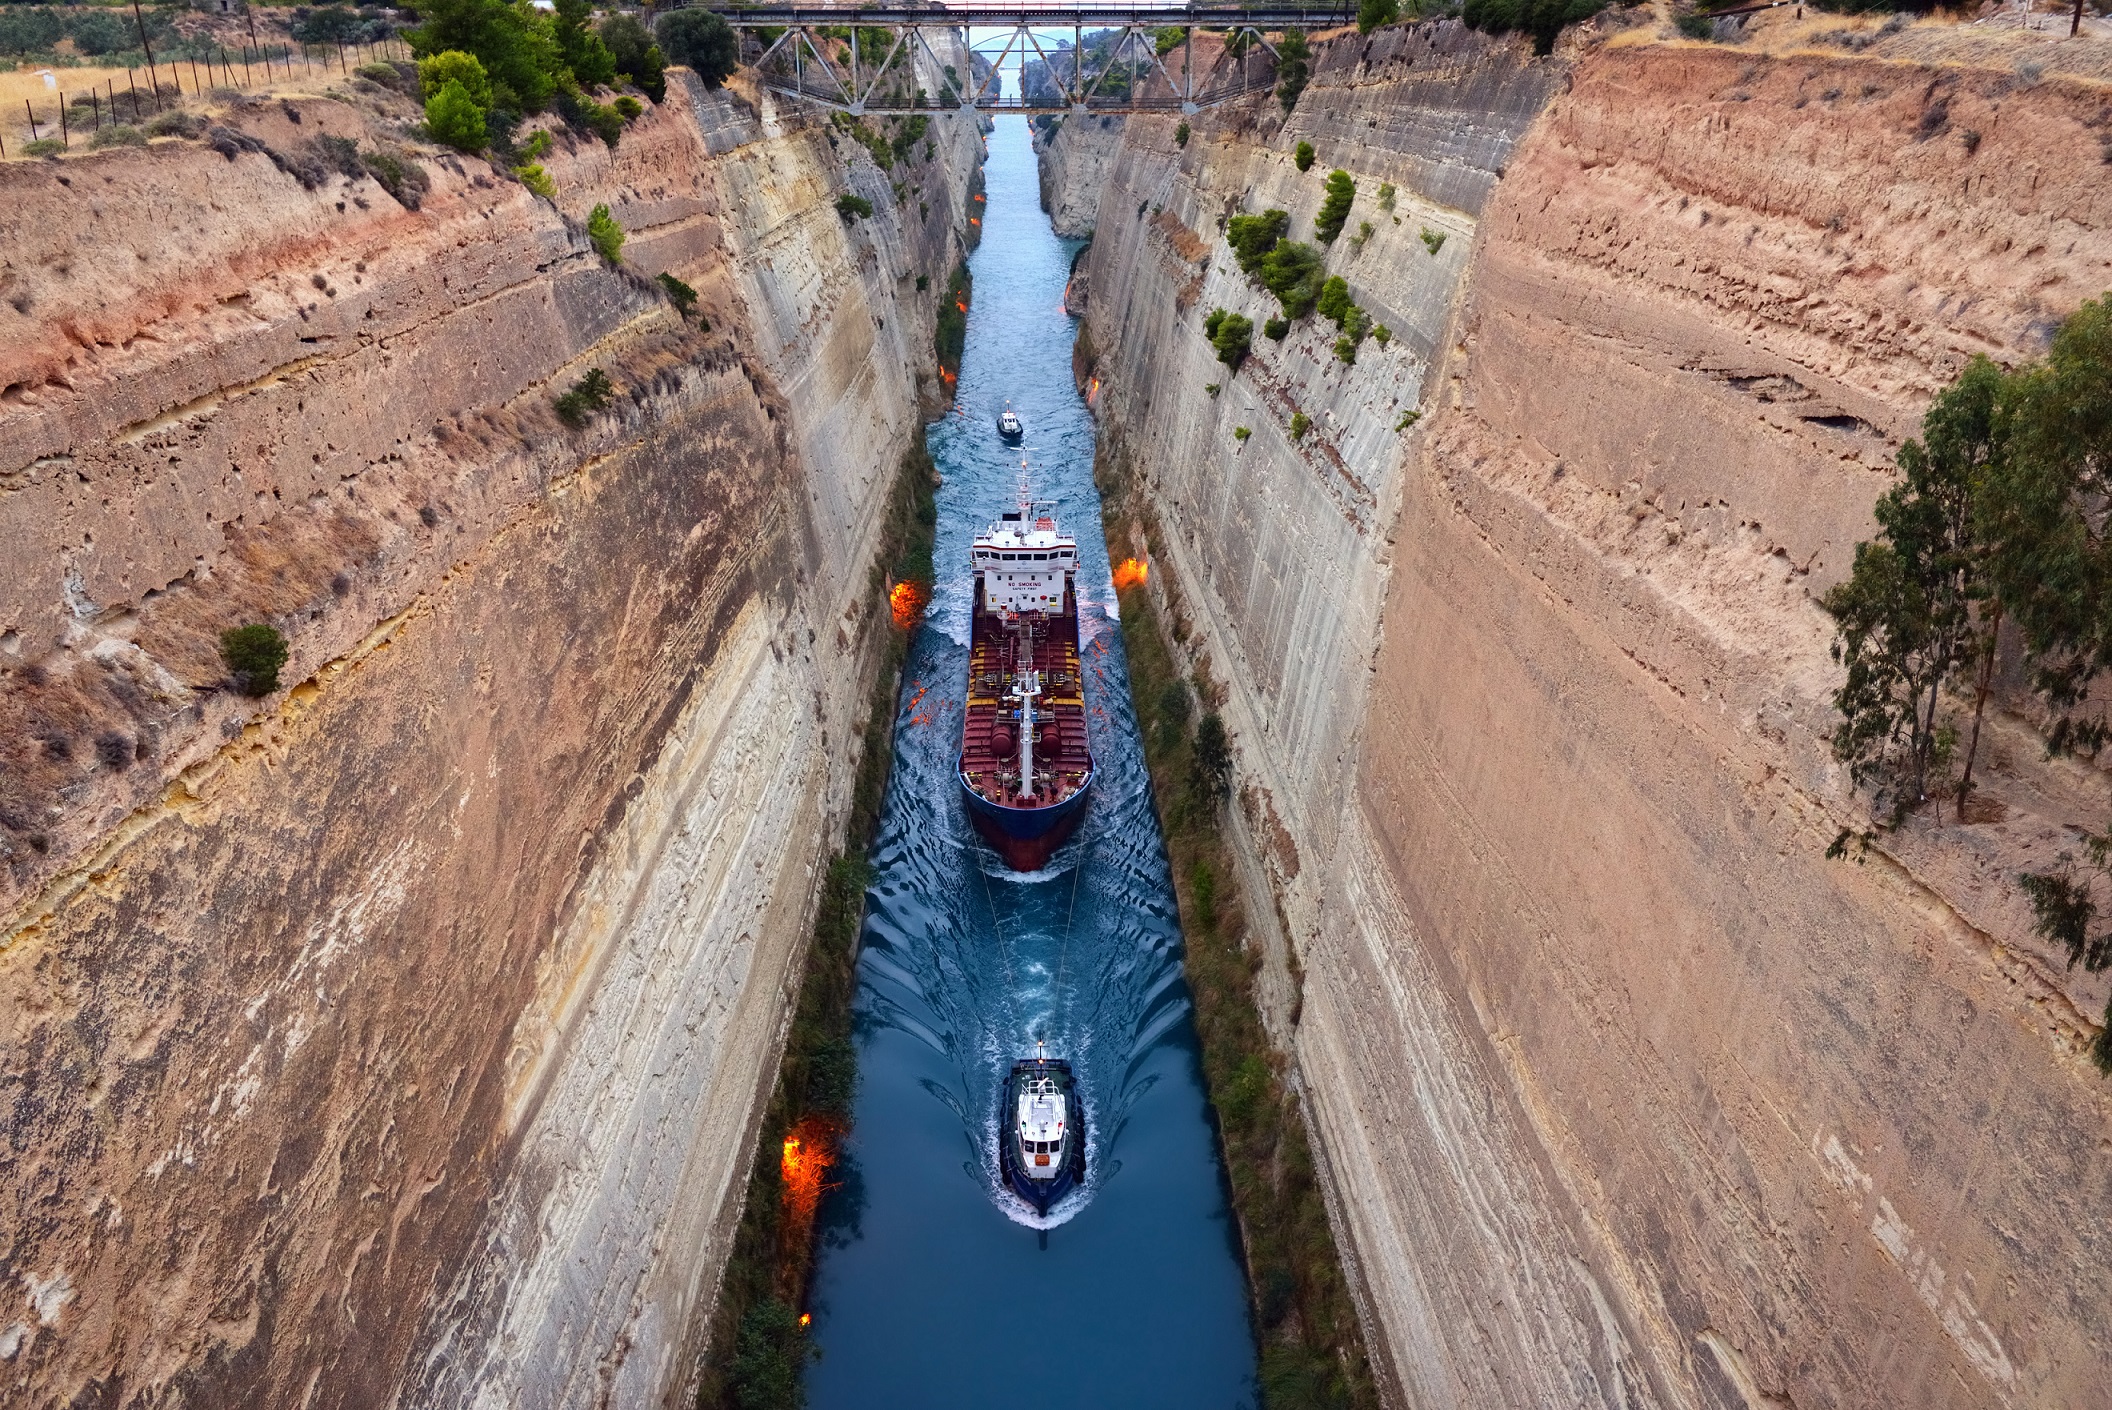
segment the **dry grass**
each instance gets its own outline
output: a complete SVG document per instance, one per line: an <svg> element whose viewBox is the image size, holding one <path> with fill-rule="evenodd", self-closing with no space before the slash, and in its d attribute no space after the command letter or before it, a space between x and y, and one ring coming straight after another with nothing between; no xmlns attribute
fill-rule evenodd
<svg viewBox="0 0 2112 1410"><path fill-rule="evenodd" d="M30 140L29 113L34 112L40 137L59 136L58 117L62 99L69 102L92 89L107 103L113 94L128 122L135 88L148 118L155 110L154 86L145 68L84 66L51 68L49 84L38 67L0 70L0 140L5 140L7 160L21 160L20 145ZM343 86L369 54L347 50L342 72L333 51L326 63L320 53L313 62L273 60L268 77L261 61L245 66L232 48L230 69L186 59L157 64L163 106L180 103L192 111L210 111L218 105L211 101L211 92L300 96L315 96ZM70 150L85 151L85 133L76 127Z"/></svg>

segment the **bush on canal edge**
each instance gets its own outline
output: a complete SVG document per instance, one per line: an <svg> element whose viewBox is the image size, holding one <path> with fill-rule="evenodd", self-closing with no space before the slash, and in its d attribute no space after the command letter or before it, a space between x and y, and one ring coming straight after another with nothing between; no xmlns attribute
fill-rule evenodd
<svg viewBox="0 0 2112 1410"><path fill-rule="evenodd" d="M1260 952L1251 945L1222 826L1232 763L1218 710L1224 691L1202 668L1185 680L1174 652L1190 632L1174 586L1160 580L1170 623L1144 582L1120 590L1121 622L1131 689L1175 885L1184 931L1184 968L1193 996L1205 1074L1234 1198L1260 1352L1261 1391L1265 1410L1378 1406L1379 1399L1349 1287L1343 1274L1301 1111L1284 1078L1284 1062L1269 1040L1253 993ZM1103 497L1103 523L1112 556L1125 556L1138 538L1153 555L1159 539L1155 516L1130 506L1128 476L1104 439L1096 475ZM1203 705L1199 719L1190 708L1190 691Z"/></svg>
<svg viewBox="0 0 2112 1410"><path fill-rule="evenodd" d="M788 1217L787 1143L813 1132L832 1139L848 1127L856 1076L850 1012L855 989L855 947L871 870L865 853L876 829L892 756L892 730L899 701L902 671L913 627L888 622L890 590L899 583L931 584L936 471L920 430L896 477L872 571L868 610L880 618L886 637L871 698L843 847L824 872L811 944L775 1090L762 1121L746 1201L722 1281L698 1388L698 1410L794 1410L803 1403L801 1376L811 1348L798 1311L804 1301L813 1260L813 1209Z"/></svg>

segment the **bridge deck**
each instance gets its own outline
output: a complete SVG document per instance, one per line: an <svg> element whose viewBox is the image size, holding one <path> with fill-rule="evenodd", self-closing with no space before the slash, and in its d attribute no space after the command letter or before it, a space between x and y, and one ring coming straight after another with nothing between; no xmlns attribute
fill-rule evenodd
<svg viewBox="0 0 2112 1410"><path fill-rule="evenodd" d="M716 10L728 23L740 27L828 26L854 24L881 27L1075 27L1174 26L1279 28L1352 22L1355 8L1336 5L1308 7L1278 5L1265 7L1148 5L1144 6L1045 3L935 7L898 4L725 8L705 2L702 7Z"/></svg>

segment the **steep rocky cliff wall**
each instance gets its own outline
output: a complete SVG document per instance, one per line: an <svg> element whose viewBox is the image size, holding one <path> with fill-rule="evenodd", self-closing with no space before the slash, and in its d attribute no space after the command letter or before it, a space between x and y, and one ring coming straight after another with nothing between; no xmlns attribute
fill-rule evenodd
<svg viewBox="0 0 2112 1410"><path fill-rule="evenodd" d="M1970 352L2030 356L2068 310L2112 284L2101 87L1981 66L1955 41L1938 68L1902 55L1588 42L1548 61L1440 25L1325 44L1297 111L1218 114L1178 151L1166 120L1132 119L1096 225L1087 334L1111 445L1152 488L1157 574L1227 696L1243 784L1238 816L1254 913L1278 916L1263 983L1306 1090L1382 1355L1411 1405L2087 1404L2108 1368L2092 1312L2107 1295L2108 1089L2080 1055L2105 991L2033 939L2011 878L2102 818L2109 793L2098 770L2045 764L2021 718L2001 711L1972 822L1931 813L1855 862L1823 859L1836 832L1868 818L1827 753L1830 627L1812 596L1844 572L1901 437ZM1199 332L1206 311L1274 312L1240 277L1214 226L1230 210L1285 207L1304 239L1330 166L1358 180L1349 232L1328 259L1394 341L1334 362L1332 325L1302 326L1228 376ZM1288 162L1301 137L1320 150L1304 178Z"/></svg>
<svg viewBox="0 0 2112 1410"><path fill-rule="evenodd" d="M471 159L425 155L430 187L415 210L336 168L323 135L386 146L406 113L385 93L235 106L213 140L0 169L0 528L1 730L0 1029L8 1059L0 1367L23 1404L643 1404L683 1398L807 930L814 867L842 812L877 628L869 585L880 510L936 383L929 293L958 257L980 134L958 118L934 122L939 157L886 175L811 118L680 74L616 149L559 139L554 206ZM224 689L217 631L263 618L290 637L289 689L257 702ZM581 430L560 424L551 399L598 366L619 395ZM582 226L602 202L629 232L621 271L594 257ZM698 289L703 321L683 318L648 277L668 270ZM845 187L873 201L874 217L847 226L832 204Z"/></svg>
<svg viewBox="0 0 2112 1410"><path fill-rule="evenodd" d="M1038 155L1041 204L1057 234L1073 239L1092 235L1100 203L1113 163L1122 147L1125 118L1114 113L1088 117L1066 118L1050 137L1039 126L1034 129L1033 141Z"/></svg>

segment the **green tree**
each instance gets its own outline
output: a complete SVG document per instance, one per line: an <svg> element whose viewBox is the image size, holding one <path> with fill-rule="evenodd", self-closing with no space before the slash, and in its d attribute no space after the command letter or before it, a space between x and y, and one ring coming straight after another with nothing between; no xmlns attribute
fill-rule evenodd
<svg viewBox="0 0 2112 1410"><path fill-rule="evenodd" d="M426 23L409 33L414 53L423 57L456 50L475 56L491 78L491 107L528 112L542 111L557 91L567 71L553 36L551 21L523 0L421 0L420 11Z"/></svg>
<svg viewBox="0 0 2112 1410"><path fill-rule="evenodd" d="M739 42L730 26L716 14L697 9L681 9L666 14L657 21L655 33L668 62L689 67L702 79L708 88L715 88L739 66Z"/></svg>
<svg viewBox="0 0 2112 1410"><path fill-rule="evenodd" d="M1228 221L1226 230L1228 242L1232 248L1242 271L1251 276L1258 276L1264 260L1289 230L1290 218L1285 210L1271 208L1257 215L1234 215Z"/></svg>
<svg viewBox="0 0 2112 1410"><path fill-rule="evenodd" d="M1981 358L1935 400L1923 421L1923 440L1906 442L1896 458L1901 480L1877 502L1878 537L1858 545L1850 576L1827 593L1821 603L1836 619L1838 635L1832 654L1847 673L1833 700L1842 717L1832 739L1834 755L1848 766L1856 786L1875 779L1892 792L1895 821L1925 800L1942 733L1937 718L1941 692L1952 677L1991 649L1993 621L1975 608L1986 595L1974 533L1974 496L1995 451L1994 411L2002 380L2001 371Z"/></svg>
<svg viewBox="0 0 2112 1410"><path fill-rule="evenodd" d="M1393 22L1399 15L1399 0L1359 0L1357 27L1360 34L1368 35L1378 28Z"/></svg>
<svg viewBox="0 0 2112 1410"><path fill-rule="evenodd" d="M606 263L612 266L620 264L622 248L626 238L623 230L606 204L598 204L591 210L587 225L588 237L594 249Z"/></svg>
<svg viewBox="0 0 2112 1410"><path fill-rule="evenodd" d="M479 152L487 145L487 110L476 103L461 81L451 78L425 104L427 128L435 140L464 152Z"/></svg>
<svg viewBox="0 0 2112 1410"><path fill-rule="evenodd" d="M617 73L657 103L665 99L664 55L642 24L630 15L618 14L605 19L598 28L600 38L612 56Z"/></svg>
<svg viewBox="0 0 2112 1410"><path fill-rule="evenodd" d="M1191 130L1189 125L1185 120L1177 124L1174 135L1177 146L1184 148L1187 144L1191 135Z"/></svg>
<svg viewBox="0 0 2112 1410"><path fill-rule="evenodd" d="M554 0L553 34L558 50L577 83L588 90L613 83L617 72L614 56L600 37L590 26L593 8L591 0Z"/></svg>
<svg viewBox="0 0 2112 1410"><path fill-rule="evenodd" d="M1300 140L1294 150L1294 164L1301 173L1309 170L1314 163L1316 155L1315 150L1310 142Z"/></svg>
<svg viewBox="0 0 2112 1410"><path fill-rule="evenodd" d="M267 624L257 623L223 631L220 640L221 654L237 688L250 697L262 697L278 689L280 672L288 659L289 651L286 639L277 629Z"/></svg>
<svg viewBox="0 0 2112 1410"><path fill-rule="evenodd" d="M1277 93L1279 103L1286 114L1292 111L1309 80L1310 68L1310 51L1304 34L1296 28L1284 31L1277 45L1279 63Z"/></svg>
<svg viewBox="0 0 2112 1410"><path fill-rule="evenodd" d="M2058 868L2051 873L2021 875L2018 881L2033 909L2035 933L2067 948L2069 969L2081 960L2088 971L2098 972L2112 966L2112 931L2092 932L2100 911L2096 890L2100 882L2112 880L2112 833L2086 835L2084 842L2086 860L2080 872L2073 854L2062 853ZM2108 1001L2099 1034L2090 1047L2090 1056L2101 1073L2112 1074L2112 1001Z"/></svg>
<svg viewBox="0 0 2112 1410"><path fill-rule="evenodd" d="M1185 37L1184 28L1177 26L1165 26L1157 29L1154 35L1155 49L1157 54L1162 57L1181 45Z"/></svg>
<svg viewBox="0 0 2112 1410"><path fill-rule="evenodd" d="M1312 312L1326 277L1324 262L1318 249L1300 242L1284 240L1276 244L1261 262L1260 276L1265 287L1279 299L1285 319L1294 321Z"/></svg>
<svg viewBox="0 0 2112 1410"><path fill-rule="evenodd" d="M1236 371L1251 349L1253 326L1250 320L1239 314L1226 314L1210 332L1210 340L1216 351L1218 360Z"/></svg>
<svg viewBox="0 0 2112 1410"><path fill-rule="evenodd" d="M1330 243L1338 237L1350 212L1355 197L1355 182L1344 170L1336 169L1330 173L1325 186L1326 194L1321 207L1315 218L1315 235L1322 243Z"/></svg>
<svg viewBox="0 0 2112 1410"><path fill-rule="evenodd" d="M614 386L604 371L598 367L591 369L566 392L555 399L555 410L565 424L576 429L585 423L589 416L605 408L613 398Z"/></svg>
<svg viewBox="0 0 2112 1410"><path fill-rule="evenodd" d="M686 318L694 309L698 301L698 296L694 288L668 272L663 272L656 276L658 282L677 309L679 314Z"/></svg>
<svg viewBox="0 0 2112 1410"><path fill-rule="evenodd" d="M450 81L458 83L477 106L487 108L491 106L491 87L485 67L474 55L458 50L449 50L425 57L417 65L422 98L429 99L438 95Z"/></svg>
<svg viewBox="0 0 2112 1410"><path fill-rule="evenodd" d="M1350 297L1346 281L1338 275L1327 279L1323 285L1316 306L1316 312L1341 326L1346 322L1355 306Z"/></svg>
<svg viewBox="0 0 2112 1410"><path fill-rule="evenodd" d="M2080 748L2094 753L2107 741L2107 720L2087 704L2092 682L2112 664L2112 533L2104 509L2112 488L2112 299L2088 302L2059 330L2045 359L2010 376L1997 413L2005 452L1995 460L1979 503L1977 528L1987 550L1987 578L2022 637L2034 687L2057 712L2048 745L2057 752ZM1977 363L1967 374L1990 380L1999 375Z"/></svg>

